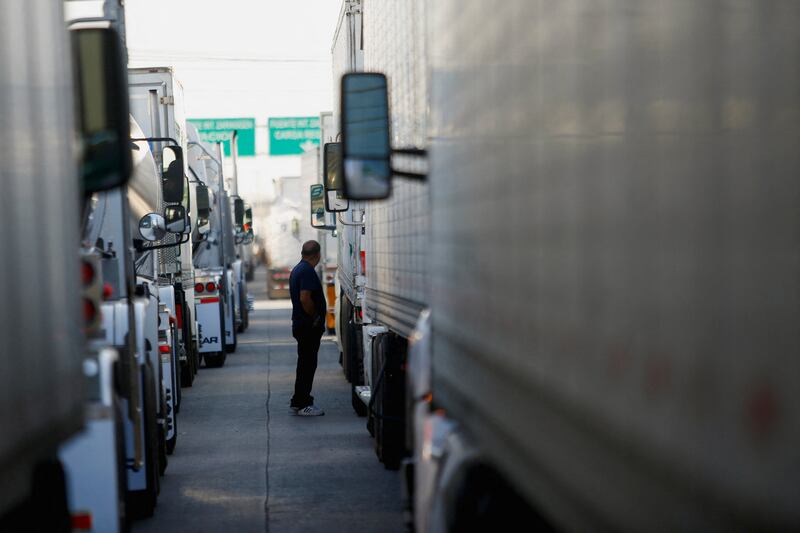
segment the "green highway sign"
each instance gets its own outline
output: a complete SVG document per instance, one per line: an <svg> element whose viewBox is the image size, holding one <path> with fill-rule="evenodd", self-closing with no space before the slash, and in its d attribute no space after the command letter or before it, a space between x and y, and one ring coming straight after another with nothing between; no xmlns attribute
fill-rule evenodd
<svg viewBox="0 0 800 533"><path fill-rule="evenodd" d="M272 156L295 155L301 154L307 149L320 144L320 122L319 117L274 117L268 119L269 137L269 154Z"/></svg>
<svg viewBox="0 0 800 533"><path fill-rule="evenodd" d="M201 140L207 142L214 143L222 141L224 146L225 156L231 156L230 141L235 130L237 133L237 139L238 155L243 156L256 156L255 143L255 118L223 118L221 119L187 119L198 129Z"/></svg>

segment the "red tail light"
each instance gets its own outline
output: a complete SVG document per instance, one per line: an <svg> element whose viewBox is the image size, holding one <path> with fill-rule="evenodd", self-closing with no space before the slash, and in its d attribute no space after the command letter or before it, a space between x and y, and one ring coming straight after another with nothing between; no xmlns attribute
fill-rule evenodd
<svg viewBox="0 0 800 533"><path fill-rule="evenodd" d="M93 529L93 524L92 515L87 512L79 513L73 514L71 518L72 527L73 531L88 531Z"/></svg>
<svg viewBox="0 0 800 533"><path fill-rule="evenodd" d="M84 319L86 323L90 323L94 321L97 313L97 309L95 305L91 300L84 298L83 303L83 311Z"/></svg>
<svg viewBox="0 0 800 533"><path fill-rule="evenodd" d="M182 306L182 304L176 304L176 313L177 325L179 329L182 329L183 325Z"/></svg>
<svg viewBox="0 0 800 533"><path fill-rule="evenodd" d="M85 285L89 285L92 281L94 279L95 273L94 267L89 263L83 260L81 268L82 283Z"/></svg>
<svg viewBox="0 0 800 533"><path fill-rule="evenodd" d="M168 345L160 345L159 348L159 352L162 353L170 353L171 349L172 348Z"/></svg>
<svg viewBox="0 0 800 533"><path fill-rule="evenodd" d="M113 294L113 288L111 284L107 282L105 282L103 286L103 298L106 300L110 298Z"/></svg>
<svg viewBox="0 0 800 533"><path fill-rule="evenodd" d="M365 251L362 250L360 253L361 266L362 270L362 275L366 275L366 255Z"/></svg>
<svg viewBox="0 0 800 533"><path fill-rule="evenodd" d="M217 290L218 285L212 282L208 282L205 287L208 292L212 292L216 290Z"/></svg>
<svg viewBox="0 0 800 533"><path fill-rule="evenodd" d="M204 292L204 284L202 283L196 283L195 286L195 292L200 293Z"/></svg>

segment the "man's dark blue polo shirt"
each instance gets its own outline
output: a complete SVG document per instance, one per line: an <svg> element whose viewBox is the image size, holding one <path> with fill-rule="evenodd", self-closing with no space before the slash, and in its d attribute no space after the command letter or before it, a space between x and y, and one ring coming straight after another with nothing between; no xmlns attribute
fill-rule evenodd
<svg viewBox="0 0 800 533"><path fill-rule="evenodd" d="M312 300L314 303L316 313L322 318L319 322L319 328L324 330L325 318L327 311L326 304L321 283L313 267L306 260L301 260L293 269L290 276L290 294L293 308L292 317L292 327L311 326L314 321L314 317L310 317L303 309L300 299L300 290L306 290L311 291Z"/></svg>

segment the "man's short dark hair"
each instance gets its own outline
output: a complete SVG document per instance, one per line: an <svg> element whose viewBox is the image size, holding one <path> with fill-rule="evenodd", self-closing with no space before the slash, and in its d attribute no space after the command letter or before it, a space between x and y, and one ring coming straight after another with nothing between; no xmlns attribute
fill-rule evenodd
<svg viewBox="0 0 800 533"><path fill-rule="evenodd" d="M314 256L320 253L321 249L320 245L317 241L313 240L309 240L304 243L302 247L301 254L303 258L309 258Z"/></svg>

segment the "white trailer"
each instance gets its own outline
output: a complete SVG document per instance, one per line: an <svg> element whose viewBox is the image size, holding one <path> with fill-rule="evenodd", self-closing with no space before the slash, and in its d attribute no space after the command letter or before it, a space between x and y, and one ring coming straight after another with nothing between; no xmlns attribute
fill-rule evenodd
<svg viewBox="0 0 800 533"><path fill-rule="evenodd" d="M406 450L404 422L405 362L409 337L421 312L427 305L430 289L427 271L427 256L430 245L430 208L428 187L419 182L405 180L396 182L390 199L379 202L351 202L349 212L341 215L339 275L343 298L340 307L341 342L345 374L352 383L353 408L360 415L369 415L368 427L375 437L377 454L387 467L398 468ZM424 62L425 52L423 34L424 22L419 3L395 1L379 2L346 0L343 5L333 47L336 118L341 118L339 86L342 74L362 70L386 73L393 81L391 96L392 122L392 141L399 146L423 146L425 142L427 87Z"/></svg>
<svg viewBox="0 0 800 533"><path fill-rule="evenodd" d="M340 349L340 358L345 377L351 384L352 406L360 416L366 415L371 393L370 383L365 381L363 359L363 335L362 324L371 319L363 313L365 298L367 243L365 236L365 211L367 206L365 202L349 201L347 211L337 213L337 264L335 314L336 339ZM332 43L333 84L334 107L331 124L323 122L323 151L326 142L340 142L339 80L343 74L364 70L364 53L362 45L362 0L344 0L342 4Z"/></svg>
<svg viewBox="0 0 800 533"><path fill-rule="evenodd" d="M84 343L82 334L79 264L77 252L79 179L75 172L73 139L76 131L69 45L60 2L11 0L0 5L0 126L6 133L0 146L0 179L4 191L0 199L0 218L5 229L0 236L0 270L6 282L4 303L0 308L0 334L5 341L0 362L0 436L0 530L15 530L24 526L42 530L63 531L63 520L68 521L63 473L56 456L57 447L82 427L84 420L84 378L82 370ZM15 521L14 510L26 513ZM36 498L41 494L53 494L55 498ZM23 283L35 273L35 283Z"/></svg>
<svg viewBox="0 0 800 533"><path fill-rule="evenodd" d="M198 349L207 366L219 367L224 365L227 353L235 351L237 342L235 303L237 285L233 266L236 261L236 255L232 204L223 174L225 166L222 143L209 147L200 142L199 137L190 141L190 148L199 163L204 160L205 182L210 203L207 233L197 247L193 260L196 269L194 302L198 323Z"/></svg>
<svg viewBox="0 0 800 533"><path fill-rule="evenodd" d="M313 177L289 176L275 179L276 199L270 206L265 231L265 242L268 270L267 288L269 299L289 298L289 277L292 269L300 260L301 245L306 241L318 238L317 231L311 227L309 220L310 214L310 201L308 195L308 187L312 182Z"/></svg>
<svg viewBox="0 0 800 533"><path fill-rule="evenodd" d="M82 252L82 267L78 271L80 212L91 211L86 201L92 193L124 185L130 172L129 138L122 48L118 33L106 26L84 29L67 37L61 2L9 2L0 6L0 34L8 38L0 57L0 125L9 135L3 144L0 170L4 191L0 215L7 230L0 239L4 252L0 266L10 283L7 301L15 303L0 309L0 331L9 344L0 379L4 395L0 409L0 531L67 531L96 519L106 531L115 531L124 523L118 483L124 474L124 458L117 454L119 412L116 406L116 387L111 378L119 362L116 351L98 345L102 292L99 255ZM67 496L61 460L69 467L75 460L87 468L67 472L69 492ZM12 283L29 278L36 271L35 284ZM91 347L84 344L84 334L93 338ZM84 431L67 441L85 422ZM76 514L76 505L91 503ZM125 380L124 370L119 371L120 382ZM33 26L37 31L22 35ZM13 237L21 231L25 238Z"/></svg>
<svg viewBox="0 0 800 533"><path fill-rule="evenodd" d="M367 69L387 71L393 147L373 168L399 168L398 147L428 148L430 189L429 306L411 339L410 371L414 453L416 531L510 530L625 531L787 531L800 529L800 455L797 444L800 433L800 358L798 269L800 96L800 4L794 1L717 3L689 2L529 2L481 3L365 0L364 41L417 50L430 92L424 100L429 116L414 110L415 94L408 73L364 49ZM381 101L382 83L374 76L349 79L370 84L370 96ZM406 119L416 123L421 137L403 138ZM344 169L359 168L357 157L349 158L346 137ZM390 133L370 129L370 140ZM380 105L369 108L372 116L382 117ZM354 105L365 96L351 93Z"/></svg>

